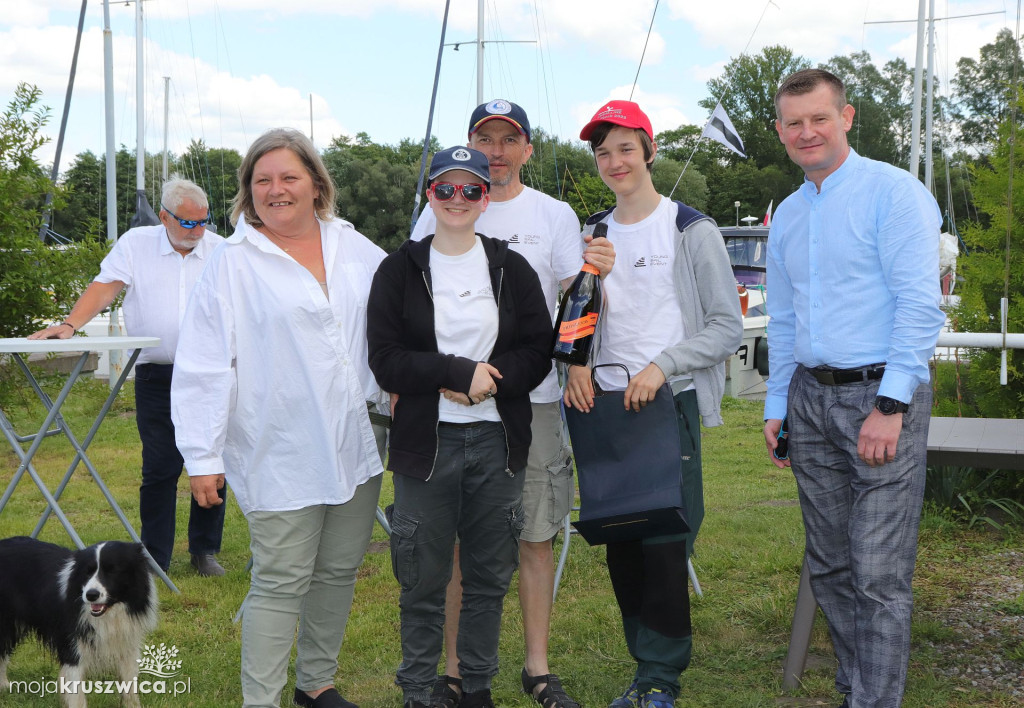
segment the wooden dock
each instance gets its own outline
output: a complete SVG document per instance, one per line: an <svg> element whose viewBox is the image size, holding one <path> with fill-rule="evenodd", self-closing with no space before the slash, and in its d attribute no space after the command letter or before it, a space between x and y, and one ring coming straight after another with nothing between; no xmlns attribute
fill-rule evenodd
<svg viewBox="0 0 1024 708"><path fill-rule="evenodd" d="M932 416L928 438L928 464L991 469L1024 470L1024 420L941 417Z"/></svg>

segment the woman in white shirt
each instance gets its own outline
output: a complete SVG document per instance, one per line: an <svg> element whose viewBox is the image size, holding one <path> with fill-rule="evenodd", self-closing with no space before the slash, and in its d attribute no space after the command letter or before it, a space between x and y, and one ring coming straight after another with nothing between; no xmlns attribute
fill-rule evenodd
<svg viewBox="0 0 1024 708"><path fill-rule="evenodd" d="M202 506L220 503L216 491L226 478L249 524L253 564L251 586L243 607L241 684L244 706L278 706L287 675L289 656L298 623L295 704L320 708L350 708L333 685L357 572L369 540L381 483L380 449L367 413L367 402L378 399L379 390L366 364L366 304L371 278L385 253L333 213L335 189L314 145L297 130L273 129L256 140L241 164L232 218L237 230L212 255L194 291L182 323L172 390L172 416L194 496Z"/></svg>

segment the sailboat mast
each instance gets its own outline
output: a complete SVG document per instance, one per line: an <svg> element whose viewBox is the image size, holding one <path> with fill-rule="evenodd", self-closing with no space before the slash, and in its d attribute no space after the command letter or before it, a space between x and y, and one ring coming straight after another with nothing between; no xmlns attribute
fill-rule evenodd
<svg viewBox="0 0 1024 708"><path fill-rule="evenodd" d="M62 151L75 79L86 10L87 0L82 0L68 83L60 128L56 145L54 160L51 171L51 182L56 185L59 175L59 169ZM53 191L51 186L46 195L43 211L43 221L38 234L39 240L44 242L49 231L52 212Z"/></svg>
<svg viewBox="0 0 1024 708"><path fill-rule="evenodd" d="M135 0L136 6L136 50L137 56L136 79L137 123L136 187L138 191L144 191L145 185L144 112L143 44L143 17L142 0Z"/></svg>
<svg viewBox="0 0 1024 708"><path fill-rule="evenodd" d="M929 0L928 36L927 89L925 127L925 170L924 183L927 189L934 195L933 178L933 136L934 114L934 78L935 32L935 0Z"/></svg>
<svg viewBox="0 0 1024 708"><path fill-rule="evenodd" d="M165 183L168 178L168 128L169 106L169 87L170 77L164 76L164 121L163 140L162 163L162 179Z"/></svg>
<svg viewBox="0 0 1024 708"><path fill-rule="evenodd" d="M922 89L922 78L924 58L924 41L926 5L926 0L919 0L918 28L916 50L916 58L914 76L912 118L909 172L916 178L919 176L920 153L921 115Z"/></svg>
<svg viewBox="0 0 1024 708"><path fill-rule="evenodd" d="M484 87L483 83L484 67L484 0L478 0L478 21L477 44L477 105L484 104L484 99L483 95Z"/></svg>
<svg viewBox="0 0 1024 708"><path fill-rule="evenodd" d="M107 240L113 243L117 238L116 167L114 122L112 34L110 23L109 0L104 0L104 28L103 33L104 55L104 91L105 113L106 147L106 200Z"/></svg>
<svg viewBox="0 0 1024 708"><path fill-rule="evenodd" d="M436 63L427 123L422 149L421 160L410 227L410 233L414 228L420 212L421 196L426 168L428 153L430 145L432 125L439 83L440 72L451 0L446 0Z"/></svg>

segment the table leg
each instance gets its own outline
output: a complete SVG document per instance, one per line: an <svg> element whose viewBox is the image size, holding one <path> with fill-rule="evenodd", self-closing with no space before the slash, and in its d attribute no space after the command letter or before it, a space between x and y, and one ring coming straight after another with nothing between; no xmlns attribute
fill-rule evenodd
<svg viewBox="0 0 1024 708"><path fill-rule="evenodd" d="M75 364L56 400L51 404L43 392L43 401L48 407L47 414L37 434L32 437L32 442L27 452L22 449L8 419L4 416L3 426L4 433L21 462L16 472L0 500L0 511L2 511L25 472L27 471L46 501L78 548L85 548L84 544L43 481L39 476L31 462L51 425L58 418L60 409L69 394L73 384L80 374L89 356L89 352L83 352ZM14 358L38 394L42 393L35 379L19 354L14 354Z"/></svg>
<svg viewBox="0 0 1024 708"><path fill-rule="evenodd" d="M789 646L783 669L783 689L792 690L799 686L805 666L812 633L817 605L809 580L809 572L805 558L802 568Z"/></svg>
<svg viewBox="0 0 1024 708"><path fill-rule="evenodd" d="M26 470L46 500L48 505L32 533L32 537L37 537L51 513L55 514L78 548L85 548L84 544L61 509L57 500L63 492L80 462L84 463L100 490L134 542L141 544L141 540L85 452L106 416L137 358L141 350L136 349L104 403L85 440L85 445L80 444L61 414L60 410L89 356L89 352L83 352L73 368L56 401L52 401L39 385L20 355L14 354L15 359L42 403L47 409L47 416L39 432L31 438L33 442L27 453L22 450L13 427L0 411L0 417L5 436L23 461L0 500L0 513ZM76 452L75 457L57 489L56 497L52 495L31 464L31 460L55 419L58 431L65 436ZM176 594L179 590L143 547L144 552L154 573Z"/></svg>
<svg viewBox="0 0 1024 708"><path fill-rule="evenodd" d="M57 497L63 492L80 461L85 466L99 489L134 542L141 544L141 539L119 505L84 450L91 442L124 384L141 351L136 348L131 355L129 360L111 389L82 446L65 422L62 430L77 454L57 490ZM146 550L144 551L153 572L175 593L180 592L175 585ZM43 513L36 527L36 534L40 531L48 518L49 508Z"/></svg>

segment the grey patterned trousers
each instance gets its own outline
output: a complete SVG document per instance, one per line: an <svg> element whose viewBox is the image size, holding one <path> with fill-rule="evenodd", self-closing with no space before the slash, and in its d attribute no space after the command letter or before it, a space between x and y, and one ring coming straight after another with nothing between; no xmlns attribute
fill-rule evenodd
<svg viewBox="0 0 1024 708"><path fill-rule="evenodd" d="M895 708L901 705L909 656L913 574L916 558L918 531L925 481L927 438L932 396L928 384L919 385L904 420L894 461L872 469L857 457L859 430L873 407L879 384L876 380L844 385L819 384L801 365L794 374L789 390L790 459L798 486L806 534L807 563L813 592L826 617L838 662L836 689L846 695L850 708Z"/></svg>

